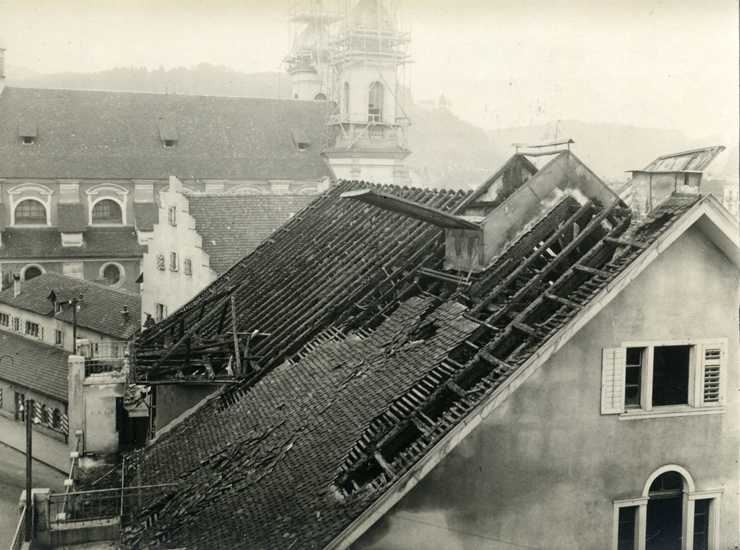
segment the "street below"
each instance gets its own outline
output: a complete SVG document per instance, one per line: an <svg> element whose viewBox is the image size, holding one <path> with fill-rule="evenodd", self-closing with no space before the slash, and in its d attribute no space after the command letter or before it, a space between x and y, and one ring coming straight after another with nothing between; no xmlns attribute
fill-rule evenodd
<svg viewBox="0 0 740 550"><path fill-rule="evenodd" d="M22 492L25 488L25 454L0 442L0 549L9 548L19 520L18 503ZM34 488L49 488L57 492L63 492L63 481L65 477L62 473L34 460L32 474L32 483Z"/></svg>

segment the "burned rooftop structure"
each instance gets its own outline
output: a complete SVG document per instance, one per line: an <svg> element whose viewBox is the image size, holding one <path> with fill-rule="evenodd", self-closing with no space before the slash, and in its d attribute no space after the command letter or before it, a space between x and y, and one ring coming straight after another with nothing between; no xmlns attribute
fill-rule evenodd
<svg viewBox="0 0 740 550"><path fill-rule="evenodd" d="M640 219L570 151L562 151L539 171L524 155L515 155L477 191L465 194L343 181L325 193L185 306L138 337L132 355L137 383L155 385L217 385L223 388L148 447L128 457L126 478L144 486L164 480L178 485L146 503L137 525L127 528L122 539L130 548L346 548L405 496L477 426L554 356L658 255L653 251L692 227L709 238L737 272L738 245L727 238L727 220L716 213L714 197L674 194ZM695 372L696 388L685 404L705 414L738 407L712 386L716 372L703 364ZM594 415L626 415L624 389L610 375L602 379ZM736 375L721 370L722 384L736 384ZM630 507L624 518L640 523L638 512ZM605 350L614 370L619 352ZM711 348L711 352L727 354L726 343ZM722 503L729 517L737 505Z"/></svg>

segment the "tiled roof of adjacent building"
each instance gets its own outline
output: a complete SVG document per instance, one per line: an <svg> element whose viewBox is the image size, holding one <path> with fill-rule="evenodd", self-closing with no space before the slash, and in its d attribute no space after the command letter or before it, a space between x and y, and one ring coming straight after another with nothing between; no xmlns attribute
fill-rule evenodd
<svg viewBox="0 0 740 550"><path fill-rule="evenodd" d="M2 246L0 246L0 259L16 259L39 258L49 259L56 258L124 258L141 257L146 250L146 246L141 245L138 241L132 227L120 227L116 228L87 226L83 234L83 245L79 247L63 247L60 234L60 228L43 228L39 229L7 228L2 232Z"/></svg>
<svg viewBox="0 0 740 550"><path fill-rule="evenodd" d="M196 379L205 372L202 361L183 361L187 339L202 347L232 333L255 334L240 367L227 352L210 356L217 379L222 369L242 369L242 383L212 400L153 444L129 457L127 477L143 484L177 482L139 515L141 526L125 533L125 543L141 548L154 547L288 549L321 548L332 542L398 484L402 488L430 452L504 391L510 377L559 341L557 335L683 215L701 200L697 197L672 198L639 224L619 201L608 208L577 195L563 195L544 216L482 272L465 277L442 271L444 245L440 228L339 196L367 185L343 182L319 199L177 313L142 334L134 350L138 380ZM462 207L467 197L461 194L386 187L379 190L450 212Z"/></svg>
<svg viewBox="0 0 740 550"><path fill-rule="evenodd" d="M153 231L153 225L157 223L159 214L158 212L159 208L157 204L153 203L134 203L134 209L135 227L137 231Z"/></svg>
<svg viewBox="0 0 740 550"><path fill-rule="evenodd" d="M329 102L118 92L15 88L6 87L0 95L0 176L7 178L43 178L162 179L175 175L181 178L249 180L256 179L320 180L332 174L320 155L327 142L327 128L325 124L330 106ZM19 135L19 125L33 122L37 131L32 145L24 145ZM299 150L293 139L293 130L306 135L310 142L305 150ZM176 129L174 146L165 148L163 139L173 139L172 132L162 134L163 129Z"/></svg>
<svg viewBox="0 0 740 550"><path fill-rule="evenodd" d="M291 195L189 195L189 213L196 219L196 229L201 236L203 250L209 254L211 268L219 274L223 273L237 261L253 250L283 224L314 200L317 196Z"/></svg>
<svg viewBox="0 0 740 550"><path fill-rule="evenodd" d="M70 354L57 347L35 341L20 335L14 334L5 330L0 330L0 349L4 358L0 362L0 378L24 388L28 388L40 393L66 402L68 398L68 358Z"/></svg>
<svg viewBox="0 0 740 550"><path fill-rule="evenodd" d="M79 204L59 204L57 208L58 224L58 228L60 232L73 233L77 233L85 231L88 227L86 213L84 205Z"/></svg>
<svg viewBox="0 0 740 550"><path fill-rule="evenodd" d="M13 286L0 293L0 302L21 309L44 315L54 315L54 306L48 297L53 292L66 297L72 295L76 296L83 295L83 299L78 308L77 317L77 325L117 339L128 340L139 330L141 315L141 299L139 295L99 284L54 273L48 272L27 281L22 282L20 295L14 296ZM66 309L56 315L56 318L70 323L74 321L72 311ZM125 306L130 314L124 324L122 313Z"/></svg>

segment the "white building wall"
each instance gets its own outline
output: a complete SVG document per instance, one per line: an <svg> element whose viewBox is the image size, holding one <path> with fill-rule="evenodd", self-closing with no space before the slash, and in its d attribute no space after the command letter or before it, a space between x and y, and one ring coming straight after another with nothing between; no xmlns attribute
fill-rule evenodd
<svg viewBox="0 0 740 550"><path fill-rule="evenodd" d="M73 324L59 319L52 315L43 315L4 304L0 304L0 314L7 314L10 318L9 326L0 326L0 330L8 331L45 344L56 345L56 339L55 330L63 332L63 344L59 347L69 352L74 352L73 345ZM86 339L92 342L105 341L117 341L118 339L86 328L77 326L77 339ZM26 321L38 324L40 329L38 338L26 334ZM20 318L19 330L13 330L12 318Z"/></svg>
<svg viewBox="0 0 740 550"><path fill-rule="evenodd" d="M171 176L169 190L161 195L158 223L154 225L153 235L149 243L148 252L144 254L141 265L144 276L142 287L142 324L146 319L148 313L157 321L157 304L165 305L167 316L186 303L196 294L217 278L216 272L210 268L208 254L203 251L201 236L197 233L195 220L189 213L189 201L182 191L182 182ZM177 254L177 270L172 270L170 264L171 253ZM185 259L191 260L191 275L185 273ZM169 219L170 208L175 208L175 223L171 224ZM158 268L158 255L164 258L164 269Z"/></svg>

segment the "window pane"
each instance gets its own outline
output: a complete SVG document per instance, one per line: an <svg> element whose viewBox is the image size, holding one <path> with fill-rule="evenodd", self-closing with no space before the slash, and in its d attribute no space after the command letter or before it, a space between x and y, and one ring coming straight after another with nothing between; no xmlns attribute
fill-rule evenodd
<svg viewBox="0 0 740 550"><path fill-rule="evenodd" d="M43 204L34 200L25 200L17 205L15 212L15 224L46 224L46 210Z"/></svg>
<svg viewBox="0 0 740 550"><path fill-rule="evenodd" d="M122 223L122 214L120 206L115 201L106 199L107 200L102 200L95 204L93 208L92 217L93 223L100 223L104 224L113 223Z"/></svg>
<svg viewBox="0 0 740 550"><path fill-rule="evenodd" d="M708 550L709 546L709 512L711 499L695 500L694 527L694 550Z"/></svg>
<svg viewBox="0 0 740 550"><path fill-rule="evenodd" d="M117 284L120 280L120 272L117 266L113 265L108 265L105 269L103 275L105 279L109 285L113 285Z"/></svg>
<svg viewBox="0 0 740 550"><path fill-rule="evenodd" d="M28 267L24 272L24 281L28 281L32 279L41 275L42 273L40 269L35 267Z"/></svg>
<svg viewBox="0 0 740 550"><path fill-rule="evenodd" d="M690 346L665 346L654 348L653 365L653 391L652 402L653 406L688 404Z"/></svg>
<svg viewBox="0 0 740 550"><path fill-rule="evenodd" d="M635 546L636 535L635 531L636 527L636 516L638 508L637 506L632 506L630 507L623 507L619 509L618 541L617 550L634 550Z"/></svg>
<svg viewBox="0 0 740 550"><path fill-rule="evenodd" d="M626 352L625 392L625 407L639 407L640 403L642 370L642 360L644 353L644 348L628 348Z"/></svg>

